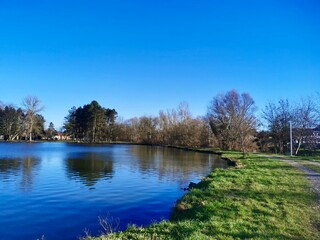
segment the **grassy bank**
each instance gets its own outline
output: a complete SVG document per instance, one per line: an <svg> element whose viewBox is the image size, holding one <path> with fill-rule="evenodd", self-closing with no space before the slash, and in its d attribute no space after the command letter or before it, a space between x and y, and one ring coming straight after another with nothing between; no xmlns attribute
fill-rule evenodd
<svg viewBox="0 0 320 240"><path fill-rule="evenodd" d="M173 211L170 221L165 221L143 228L132 226L126 231L99 237L95 239L249 239L320 239L320 216L319 209L314 208L316 197L311 191L308 182L302 173L285 163L251 154L243 161L240 153L227 153L226 157L233 158L240 162L240 166L224 170L219 168L213 172L179 201Z"/></svg>

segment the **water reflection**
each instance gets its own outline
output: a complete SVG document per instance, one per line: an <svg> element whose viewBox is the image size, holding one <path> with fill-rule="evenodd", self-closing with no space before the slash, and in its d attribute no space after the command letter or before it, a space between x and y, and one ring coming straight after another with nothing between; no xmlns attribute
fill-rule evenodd
<svg viewBox="0 0 320 240"><path fill-rule="evenodd" d="M36 239L43 235L48 239L57 239L57 236L64 236L64 239L74 239L83 234L83 229L89 229L95 234L101 230L96 217L109 212L113 217L121 219L121 228L125 228L128 224L145 225L150 224L153 220L158 221L169 217L173 205L185 192L180 189L187 187L190 181L198 181L201 176L205 176L215 167L227 165L214 155L203 154L166 148L125 145L101 145L93 146L59 143L42 143L30 144L20 143L14 144L0 143L0 225L1 239ZM94 187L95 191L88 191ZM23 229L23 231L16 231L16 229Z"/></svg>
<svg viewBox="0 0 320 240"><path fill-rule="evenodd" d="M171 181L172 180L178 180L184 185L188 178L190 180L190 175L199 174L200 178L203 173L210 172L213 168L220 167L224 168L227 167L227 162L222 160L220 156L216 155L205 154L196 152L187 152L183 150L179 150L171 148L139 146L132 146L132 154L137 157L135 162L142 173L148 174L152 171L158 172L159 178L166 178Z"/></svg>
<svg viewBox="0 0 320 240"><path fill-rule="evenodd" d="M38 172L38 168L40 165L39 163L41 162L39 158L34 157L30 156L27 156L23 158L10 158L0 159L0 179L7 180L19 178L21 176L20 186L22 190L26 191L32 189L33 181ZM11 176L15 176L12 179Z"/></svg>
<svg viewBox="0 0 320 240"><path fill-rule="evenodd" d="M11 158L7 158L3 159L0 159L0 176L6 176L4 175L13 172L15 172L19 170L21 165L21 160L22 159L18 158L9 159Z"/></svg>
<svg viewBox="0 0 320 240"><path fill-rule="evenodd" d="M70 154L66 160L67 174L70 179L78 180L83 183L87 186L92 186L96 184L100 179L111 179L114 173L113 166L113 160L111 154L107 154L90 152L91 153L86 153Z"/></svg>

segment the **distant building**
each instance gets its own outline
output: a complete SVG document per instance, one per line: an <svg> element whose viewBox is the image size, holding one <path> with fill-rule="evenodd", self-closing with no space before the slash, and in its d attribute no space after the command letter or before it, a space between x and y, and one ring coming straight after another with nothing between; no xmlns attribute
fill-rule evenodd
<svg viewBox="0 0 320 240"><path fill-rule="evenodd" d="M312 149L320 148L320 126L317 127L313 129L308 129L306 130L302 140L302 145L307 148ZM298 143L298 140L294 140L295 143Z"/></svg>
<svg viewBox="0 0 320 240"><path fill-rule="evenodd" d="M312 137L313 137L316 144L318 145L320 145L320 126L319 126L313 130L312 133ZM320 147L320 146L317 146L319 147Z"/></svg>
<svg viewBox="0 0 320 240"><path fill-rule="evenodd" d="M63 140L61 141L66 140L71 140L71 137L67 135L66 135L62 132L58 132L54 137L55 140Z"/></svg>

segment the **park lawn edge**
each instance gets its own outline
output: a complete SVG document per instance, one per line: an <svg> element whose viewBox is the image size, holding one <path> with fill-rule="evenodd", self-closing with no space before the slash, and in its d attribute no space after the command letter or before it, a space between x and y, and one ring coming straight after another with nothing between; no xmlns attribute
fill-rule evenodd
<svg viewBox="0 0 320 240"><path fill-rule="evenodd" d="M303 162L299 162L301 165L317 173L320 173L320 165L316 165L311 163L309 163L309 161L304 162L303 160Z"/></svg>
<svg viewBox="0 0 320 240"><path fill-rule="evenodd" d="M249 239L320 239L320 211L316 206L317 196L312 190L308 181L302 172L286 163L278 160L274 160L254 154L248 154L244 160L240 152L226 152L223 156L235 163L235 167L224 169L216 169L205 178L194 188L179 200L173 210L170 220L152 224L147 227L128 226L127 231L111 233L97 237L88 236L83 239L99 239L103 240L116 239Z"/></svg>

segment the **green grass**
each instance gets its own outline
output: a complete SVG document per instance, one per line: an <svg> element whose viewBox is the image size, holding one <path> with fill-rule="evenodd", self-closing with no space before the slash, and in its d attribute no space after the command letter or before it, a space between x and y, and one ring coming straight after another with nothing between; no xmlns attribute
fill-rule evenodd
<svg viewBox="0 0 320 240"><path fill-rule="evenodd" d="M292 158L300 160L311 161L320 162L320 150L315 151L311 151L305 150L301 149L303 150L300 150L298 156L295 156Z"/></svg>
<svg viewBox="0 0 320 240"><path fill-rule="evenodd" d="M303 161L299 161L299 163L303 165L303 166L312 170L315 172L320 173L320 165L317 165Z"/></svg>
<svg viewBox="0 0 320 240"><path fill-rule="evenodd" d="M320 156L318 155L314 155L316 156L294 156L293 159L308 161L320 162Z"/></svg>
<svg viewBox="0 0 320 240"><path fill-rule="evenodd" d="M271 157L277 157L289 159L296 160L310 161L315 162L320 162L320 155L319 153L311 155L303 155L305 154L299 155L295 155L291 157L290 154L283 154L267 153L263 153L263 155L269 155Z"/></svg>
<svg viewBox="0 0 320 240"><path fill-rule="evenodd" d="M176 207L173 211L170 221L165 221L143 228L132 226L125 231L95 238L99 239L227 239L320 239L320 214L318 209L314 208L316 197L311 191L308 181L300 171L285 163L251 154L245 159L241 159L241 153L229 153L225 156L241 161L241 167L226 169L217 169L208 176L178 202Z"/></svg>

